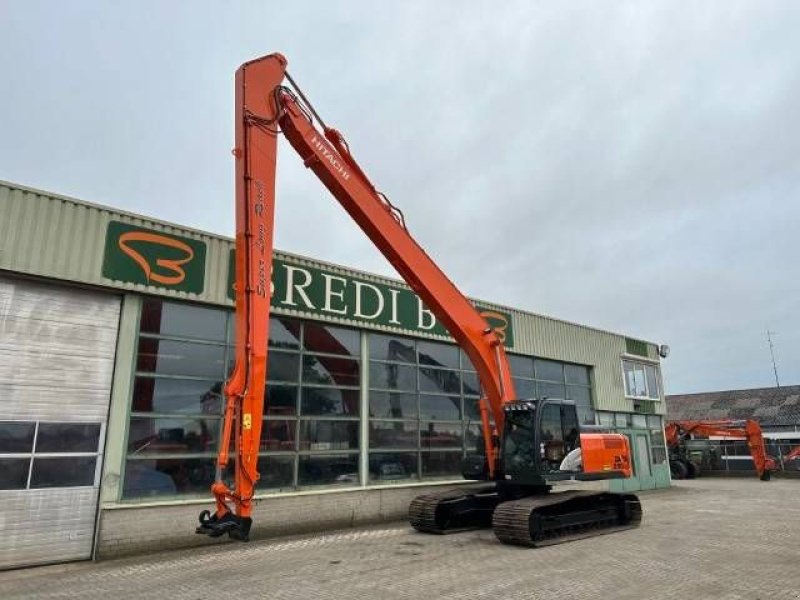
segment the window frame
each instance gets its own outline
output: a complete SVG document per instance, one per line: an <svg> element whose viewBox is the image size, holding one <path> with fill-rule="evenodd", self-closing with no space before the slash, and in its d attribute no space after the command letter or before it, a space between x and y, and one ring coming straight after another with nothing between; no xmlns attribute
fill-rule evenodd
<svg viewBox="0 0 800 600"><path fill-rule="evenodd" d="M627 355L622 355L620 362L620 371L622 379L624 395L627 399L651 401L652 402L661 402L661 366L659 361L650 360L642 357L634 357ZM641 396L633 395L629 393L628 384L625 368L625 363L631 363L636 364L641 367L645 378L645 395ZM647 366L653 367L655 371L655 376L656 396L650 396L650 385L647 374Z"/></svg>
<svg viewBox="0 0 800 600"><path fill-rule="evenodd" d="M7 453L0 453L0 459L24 459L28 461L28 470L25 487L19 488L12 488L2 491L19 491L92 488L99 489L105 448L107 422L93 421L70 421L55 419L2 419L3 422L22 423L35 423L34 434L29 452ZM91 485L46 486L42 487L31 487L34 465L37 458L43 459L52 458L95 458L94 474ZM51 424L88 424L100 426L96 450L92 452L87 451L75 452L40 452L36 451L39 432L40 423Z"/></svg>
<svg viewBox="0 0 800 600"><path fill-rule="evenodd" d="M298 326L297 347L269 346L268 353L295 354L299 364L295 380L266 381L267 386L274 385L294 388L294 413L290 415L264 412L263 418L264 428L270 422L285 422L293 429L294 449L264 450L259 452L259 459L279 458L292 464L292 482L285 486L265 488L265 493L295 492L310 489L325 489L329 484L300 484L300 462L303 457L337 455L355 457L358 465L364 444L361 425L363 397L364 366L362 341L365 331L357 327L274 313L269 318L279 321L292 321ZM140 305L134 342L131 381L128 397L121 479L117 498L119 502L134 504L138 502L159 501L191 501L206 492L189 490L151 496L144 489L136 495L125 495L126 468L129 461L190 460L207 461L216 458L217 450L186 452L165 452L161 454L131 453L128 448L132 419L178 419L188 421L204 419L222 422L225 398L223 393L219 414L207 413L195 412L146 412L133 410L134 384L137 378L168 379L175 381L206 382L210 387L217 383L225 384L235 361L235 312L229 308L212 307L225 315L225 338L221 341L142 331L143 306L146 301L175 305L178 310L182 307L196 307L198 303L148 296ZM223 347L223 360L218 379L202 376L158 373L138 370L138 348L142 338ZM301 436L305 424L315 421L339 421L360 424L355 427L357 439L354 448L336 450L302 449ZM306 356L355 361L359 373L346 385L303 381L303 364ZM302 413L304 390L312 388L356 393L356 405L352 414L313 415ZM353 332L358 341L356 353L337 354L306 347L306 329L308 322L319 328L333 327ZM342 483L330 484L338 489Z"/></svg>

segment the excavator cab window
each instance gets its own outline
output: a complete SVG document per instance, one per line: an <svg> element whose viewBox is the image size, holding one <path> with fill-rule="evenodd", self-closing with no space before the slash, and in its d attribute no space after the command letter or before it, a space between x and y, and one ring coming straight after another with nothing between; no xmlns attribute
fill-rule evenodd
<svg viewBox="0 0 800 600"><path fill-rule="evenodd" d="M546 403L541 410L540 429L540 451L541 469L544 473L559 472L562 462L570 452L578 448L580 443L579 434L579 428L576 407L572 404L560 403Z"/></svg>
<svg viewBox="0 0 800 600"><path fill-rule="evenodd" d="M536 461L537 454L535 428L535 410L511 410L506 412L505 434L503 438L503 472L516 478L535 475L538 471Z"/></svg>

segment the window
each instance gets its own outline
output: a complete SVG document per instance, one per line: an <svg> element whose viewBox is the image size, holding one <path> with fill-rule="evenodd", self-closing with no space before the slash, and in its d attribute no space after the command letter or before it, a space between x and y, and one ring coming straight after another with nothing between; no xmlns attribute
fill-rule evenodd
<svg viewBox="0 0 800 600"><path fill-rule="evenodd" d="M477 373L466 354L455 345L381 334L370 333L368 337L369 355L369 483L380 483L423 478L460 477L461 459L467 453L484 452L479 405L481 387ZM575 401L579 423L593 424L595 419L592 403L591 368L587 366L509 354L509 362L518 398L549 397Z"/></svg>
<svg viewBox="0 0 800 600"><path fill-rule="evenodd" d="M28 421L0 421L0 490L17 490L62 487L90 487L95 485L102 427L100 423Z"/></svg>
<svg viewBox="0 0 800 600"><path fill-rule="evenodd" d="M473 420L480 419L476 406L480 393L478 377L469 361L457 345L377 334L369 334L368 340L370 361L369 368L369 482L379 484L412 480L422 478L460 478L461 461L465 451L465 430Z"/></svg>
<svg viewBox="0 0 800 600"><path fill-rule="evenodd" d="M516 355L509 356L517 398L550 398L571 400L575 402L579 423L592 426L595 422L594 411L592 401L591 370L589 366L561 362Z"/></svg>
<svg viewBox="0 0 800 600"><path fill-rule="evenodd" d="M622 360L623 368L625 391L626 397L657 400L660 399L658 378L658 369L656 365L628 360Z"/></svg>
<svg viewBox="0 0 800 600"><path fill-rule="evenodd" d="M650 436L652 461L653 465L666 463L667 458L666 454L664 433L661 416L657 415L647 415L647 427L650 428Z"/></svg>
<svg viewBox="0 0 800 600"><path fill-rule="evenodd" d="M233 312L153 299L143 302L128 435L128 451L123 489L123 499L140 499L155 496L205 495L213 481L224 407L223 384L233 365ZM360 357L360 331L273 315L270 319L270 335L259 469L261 476L259 486L264 489L294 489L299 486L352 484L358 482L359 421L361 364Z"/></svg>

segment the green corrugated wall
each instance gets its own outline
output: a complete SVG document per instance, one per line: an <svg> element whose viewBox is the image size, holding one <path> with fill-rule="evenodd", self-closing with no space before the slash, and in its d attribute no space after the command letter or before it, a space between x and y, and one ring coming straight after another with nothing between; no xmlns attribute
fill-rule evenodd
<svg viewBox="0 0 800 600"><path fill-rule="evenodd" d="M231 239L29 188L0 181L0 269L20 273L124 290L230 306L226 291L229 254L234 243ZM206 242L205 288L201 294L193 294L139 284L125 283L104 278L101 274L106 230L111 219ZM594 367L594 386L596 409L632 412L632 401L625 399L621 368L621 357L626 354L626 338L620 335L481 301L482 305L512 313L515 336L514 352L590 365ZM396 287L401 286L398 281L276 251L285 261L373 281ZM646 343L648 358L658 361L656 344ZM277 309L278 313L304 316L302 312ZM663 395L656 412L664 414ZM331 316L328 321L347 323Z"/></svg>

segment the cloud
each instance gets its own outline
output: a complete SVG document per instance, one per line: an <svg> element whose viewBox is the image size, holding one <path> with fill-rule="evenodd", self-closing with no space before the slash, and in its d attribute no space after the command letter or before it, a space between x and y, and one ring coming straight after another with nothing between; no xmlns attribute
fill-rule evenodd
<svg viewBox="0 0 800 600"><path fill-rule="evenodd" d="M800 382L800 333L797 323L800 160L800 79L799 6L786 2L637 3L504 3L502 10L491 4L457 2L240 4L223 10L217 4L75 3L59 7L31 2L13 4L0 27L0 63L8 89L0 97L0 177L230 235L232 230L233 71L244 60L278 49L289 57L290 69L326 120L344 132L367 172L405 213L412 233L451 277L471 295L672 345L674 353L664 364L668 392L770 385L772 373L764 330L776 330L776 352L784 383ZM276 241L279 248L378 272L394 273L286 145L281 145Z"/></svg>

